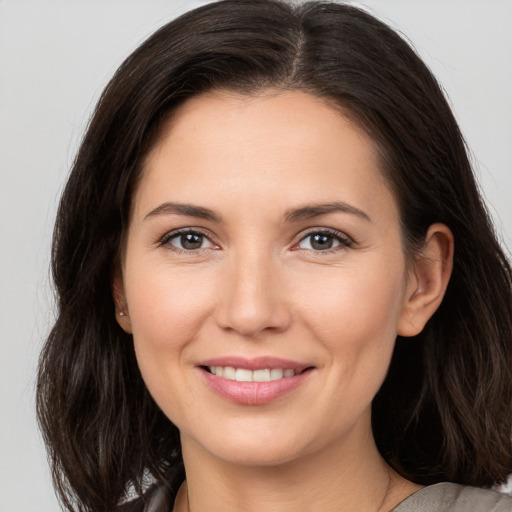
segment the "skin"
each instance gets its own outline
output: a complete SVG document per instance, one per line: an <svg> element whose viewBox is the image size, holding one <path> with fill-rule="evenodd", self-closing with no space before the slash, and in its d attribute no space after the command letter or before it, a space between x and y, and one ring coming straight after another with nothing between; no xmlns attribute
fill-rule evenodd
<svg viewBox="0 0 512 512"><path fill-rule="evenodd" d="M421 487L403 479L388 467L376 449L371 429L371 402L385 378L397 334L415 336L440 304L451 272L453 241L449 229L443 225L430 226L423 251L407 266L396 202L379 168L375 145L361 129L321 100L300 91L266 91L249 97L222 91L192 97L175 111L146 160L142 178L136 191L122 264L116 273L113 285L120 326L133 336L139 366L148 389L165 414L180 428L187 480L177 500L174 510L211 511L386 511ZM203 382L197 364L207 358L230 356L257 357L267 355L305 362L314 368L297 389L264 405L237 404L217 395ZM337 211L300 219L288 219L285 212L308 205L341 202L358 211ZM168 201L211 209L222 221L196 217L157 208ZM173 231L184 228L199 229L204 235L199 249L186 249ZM331 249L313 247L311 235L326 230Z"/></svg>

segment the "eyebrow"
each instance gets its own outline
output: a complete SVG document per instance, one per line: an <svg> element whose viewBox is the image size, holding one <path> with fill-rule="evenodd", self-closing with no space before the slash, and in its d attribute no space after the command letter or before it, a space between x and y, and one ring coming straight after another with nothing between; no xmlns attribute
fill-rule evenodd
<svg viewBox="0 0 512 512"><path fill-rule="evenodd" d="M337 201L335 202L331 202L319 204L306 205L302 207L289 210L284 214L284 219L289 222L294 222L338 212L351 214L371 223L370 217L362 210L342 201Z"/></svg>
<svg viewBox="0 0 512 512"><path fill-rule="evenodd" d="M371 223L370 217L362 210L347 203L340 201L317 204L313 204L291 209L286 212L283 217L286 222L295 222L338 212L351 214ZM217 223L223 223L222 217L212 210L207 208L190 204L171 202L165 202L148 213L143 220L153 217L161 215L175 214L203 219Z"/></svg>
<svg viewBox="0 0 512 512"><path fill-rule="evenodd" d="M218 223L222 223L222 217L210 209L189 204L170 202L165 202L154 209L145 216L143 220L160 215L175 214L198 218Z"/></svg>

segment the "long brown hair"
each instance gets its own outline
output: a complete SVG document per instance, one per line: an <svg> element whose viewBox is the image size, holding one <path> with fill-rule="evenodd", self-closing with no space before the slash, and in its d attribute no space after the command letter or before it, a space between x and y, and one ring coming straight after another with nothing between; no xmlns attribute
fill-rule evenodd
<svg viewBox="0 0 512 512"><path fill-rule="evenodd" d="M512 469L512 273L478 192L460 131L436 80L407 43L383 23L357 8L334 3L312 2L294 6L277 0L223 0L197 8L159 29L123 63L103 93L77 155L59 207L53 240L52 271L58 298L58 317L41 354L37 395L38 416L51 461L55 486L63 503L70 511L113 511L130 484L142 494L144 477L149 473L174 490L184 476L177 428L160 411L147 391L137 366L132 339L116 325L110 275L119 253L129 216L130 204L144 158L166 117L181 101L217 87L250 94L267 87L305 91L330 101L364 128L380 149L381 166L399 205L406 254L421 245L429 225L440 221L451 227L456 247L453 274L443 303L420 335L406 340L398 338L388 377L373 403L373 430L379 449L387 462L406 478L425 485L445 480L484 487L504 481Z"/></svg>

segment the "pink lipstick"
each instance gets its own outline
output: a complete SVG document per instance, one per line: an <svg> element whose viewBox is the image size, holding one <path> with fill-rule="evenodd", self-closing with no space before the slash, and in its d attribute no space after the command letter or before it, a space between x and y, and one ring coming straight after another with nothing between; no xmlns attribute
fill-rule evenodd
<svg viewBox="0 0 512 512"><path fill-rule="evenodd" d="M275 357L262 357L251 359L239 357L222 357L203 361L197 366L205 382L215 393L232 402L247 405L262 405L277 399L299 387L308 377L314 369L312 365Z"/></svg>

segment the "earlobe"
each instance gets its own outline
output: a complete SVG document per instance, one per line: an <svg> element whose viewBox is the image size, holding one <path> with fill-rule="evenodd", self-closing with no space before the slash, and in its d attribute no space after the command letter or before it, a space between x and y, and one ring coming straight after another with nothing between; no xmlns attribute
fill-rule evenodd
<svg viewBox="0 0 512 512"><path fill-rule="evenodd" d="M127 333L132 334L132 328L128 310L128 306L125 295L122 271L118 266L113 274L112 281L112 291L115 307L115 312L116 320L120 327Z"/></svg>
<svg viewBox="0 0 512 512"><path fill-rule="evenodd" d="M398 324L398 334L402 336L414 336L420 333L428 321L439 307L445 294L452 271L454 246L453 236L450 229L445 224L433 224L429 229L425 238L425 243L421 251L415 257L410 270L401 313Z"/></svg>

